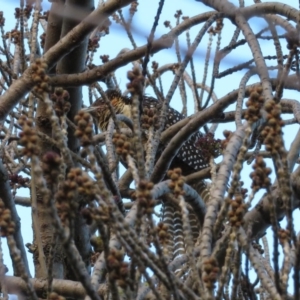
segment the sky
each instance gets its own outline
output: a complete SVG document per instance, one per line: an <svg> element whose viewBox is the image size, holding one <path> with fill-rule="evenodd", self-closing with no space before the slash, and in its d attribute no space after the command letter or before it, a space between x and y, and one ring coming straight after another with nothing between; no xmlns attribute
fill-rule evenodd
<svg viewBox="0 0 300 300"><path fill-rule="evenodd" d="M176 10L181 9L184 16L193 16L202 12L212 10L201 3L191 0L166 0L159 24L155 34L156 39L169 31L163 24L164 20L169 20L174 28L176 22L174 16ZM146 44L147 40L157 8L158 1L140 1L138 8L138 12L134 17L132 24L134 37L138 46ZM109 54L110 58L114 58L119 52L121 47L131 49L132 47L122 27L112 21L112 25L110 28L110 34L100 40L100 51L97 53L97 57L104 54ZM225 78L216 81L215 90L216 95L220 97L237 88L245 70L235 73ZM224 70L234 65L247 61L252 58L251 52L247 45L230 53L221 64L220 70ZM208 38L207 34L197 49L194 58L197 77L197 81L201 83L204 69L203 63L206 53ZM31 226L31 214L29 209L18 206L18 212L21 218L21 223L24 243L32 242L31 230L28 230L28 226ZM0 8L4 10L6 19L6 31L14 27L15 21L13 17L14 8L18 5L18 1L3 1ZM177 61L174 49L170 49L162 51L150 59L158 61L160 66L169 63L173 63ZM284 137L286 144L286 148L289 149L291 143L299 128L298 124L284 128ZM221 48L227 45L234 31L234 27L226 20L222 35ZM125 90L127 81L126 72L133 67L129 64L117 71L116 76L122 90ZM249 22L256 33L267 24L260 18L253 18ZM172 81L173 76L170 72L163 76L164 88L164 93L166 94ZM275 54L273 43L272 41L264 42L264 55L270 55ZM175 108L180 111L182 107L179 94L177 90L172 100L171 105ZM180 39L182 59L186 53L186 44L184 33ZM297 99L298 95L294 92L289 91L285 91L284 98ZM243 178L249 178L249 173L253 170L244 163ZM201 25L191 29L191 39L192 41L202 26ZM224 125L219 127L216 133L216 138L223 138ZM28 191L24 189L19 189L18 196L28 196ZM253 76L248 82L253 83L258 81L258 76ZM193 104L188 105L188 113L193 114ZM297 1L288 1L289 5L297 7ZM272 234L268 233L267 236L272 246ZM123 11L125 18L129 15L126 7ZM212 48L212 60L216 42L215 38ZM228 111L236 109L234 104L228 108ZM153 95L152 89L147 89L146 93ZM207 85L210 84L210 79L211 71L208 75ZM45 1L43 3L44 7L49 7L49 3ZM254 3L251 1L245 1L246 6ZM226 129L235 129L230 125L226 125ZM264 192L263 190L256 198L257 201ZM296 218L300 217L298 211L294 213ZM8 261L7 251L3 260ZM239 1L231 1L233 4L238 5ZM32 264L30 273L34 274ZM191 92L188 90L188 96L191 97ZM250 180L244 184L250 185ZM6 242L2 240L4 246ZM288 118L293 117L289 114Z"/></svg>

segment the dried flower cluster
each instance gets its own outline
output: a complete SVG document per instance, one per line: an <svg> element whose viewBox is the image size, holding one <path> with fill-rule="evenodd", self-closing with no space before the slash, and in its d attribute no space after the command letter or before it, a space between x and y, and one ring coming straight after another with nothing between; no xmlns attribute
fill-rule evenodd
<svg viewBox="0 0 300 300"><path fill-rule="evenodd" d="M27 183L29 182L29 178L27 177L24 178L22 175L12 174L10 175L9 176L10 184L12 187L16 185L17 183L17 185L22 187L26 187Z"/></svg>
<svg viewBox="0 0 300 300"><path fill-rule="evenodd" d="M215 139L213 134L211 133L207 133L201 137L195 142L195 146L199 148L201 151L201 155L203 156L204 160L209 161L210 158L213 157L215 158L221 155L224 146L222 145L222 141L219 139Z"/></svg>
<svg viewBox="0 0 300 300"><path fill-rule="evenodd" d="M88 51L95 52L96 52L99 47L99 42L100 38L96 36L91 39L89 39L88 50Z"/></svg>
<svg viewBox="0 0 300 300"><path fill-rule="evenodd" d="M208 33L215 35L219 33L220 33L223 28L224 24L223 23L223 19L218 19L216 22L216 26L214 27L210 27L208 31Z"/></svg>
<svg viewBox="0 0 300 300"><path fill-rule="evenodd" d="M104 63L105 63L109 61L109 55L101 55L100 58L103 64Z"/></svg>
<svg viewBox="0 0 300 300"><path fill-rule="evenodd" d="M138 11L137 8L139 4L138 1L134 1L131 3L130 10L130 14L133 15Z"/></svg>

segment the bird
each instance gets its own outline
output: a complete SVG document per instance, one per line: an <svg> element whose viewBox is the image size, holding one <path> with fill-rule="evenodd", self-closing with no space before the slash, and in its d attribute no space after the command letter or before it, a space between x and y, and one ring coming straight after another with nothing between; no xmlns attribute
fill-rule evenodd
<svg viewBox="0 0 300 300"><path fill-rule="evenodd" d="M172 163L171 167L178 166L180 167L185 175L201 170L208 167L208 161L205 157L205 155L199 146L195 146L198 140L204 136L200 131L199 131L192 135L183 144ZM143 95L141 118L140 117L142 127L146 133L148 128L152 125L157 129L159 117L162 106L162 102L157 100L158 99L149 96ZM115 114L122 114L131 119L131 112L132 98L129 96L125 96L115 89L110 89L105 92L106 96L114 110ZM111 115L111 111L105 100L100 97L85 111L89 112L94 117L101 131L106 131ZM185 116L170 106L168 106L164 130L184 119ZM158 156L167 145L160 145L158 152Z"/></svg>

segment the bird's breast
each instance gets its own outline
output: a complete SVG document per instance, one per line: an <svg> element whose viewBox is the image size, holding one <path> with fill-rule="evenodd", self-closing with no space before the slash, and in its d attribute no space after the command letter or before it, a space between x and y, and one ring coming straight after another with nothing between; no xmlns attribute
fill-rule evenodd
<svg viewBox="0 0 300 300"><path fill-rule="evenodd" d="M125 103L123 110L122 109L122 114L131 119L132 118L131 109L131 105L126 105Z"/></svg>

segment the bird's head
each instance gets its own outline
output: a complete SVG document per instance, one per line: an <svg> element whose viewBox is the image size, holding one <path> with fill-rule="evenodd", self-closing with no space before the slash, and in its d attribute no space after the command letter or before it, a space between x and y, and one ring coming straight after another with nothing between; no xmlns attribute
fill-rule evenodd
<svg viewBox="0 0 300 300"><path fill-rule="evenodd" d="M105 92L106 96L105 98L99 98L89 107L84 109L84 111L90 113L95 119L100 129L103 131L107 130L108 123L111 116L111 112L112 108L115 114L122 114L131 119L131 99L128 97L122 95L119 91L115 90L108 90Z"/></svg>

